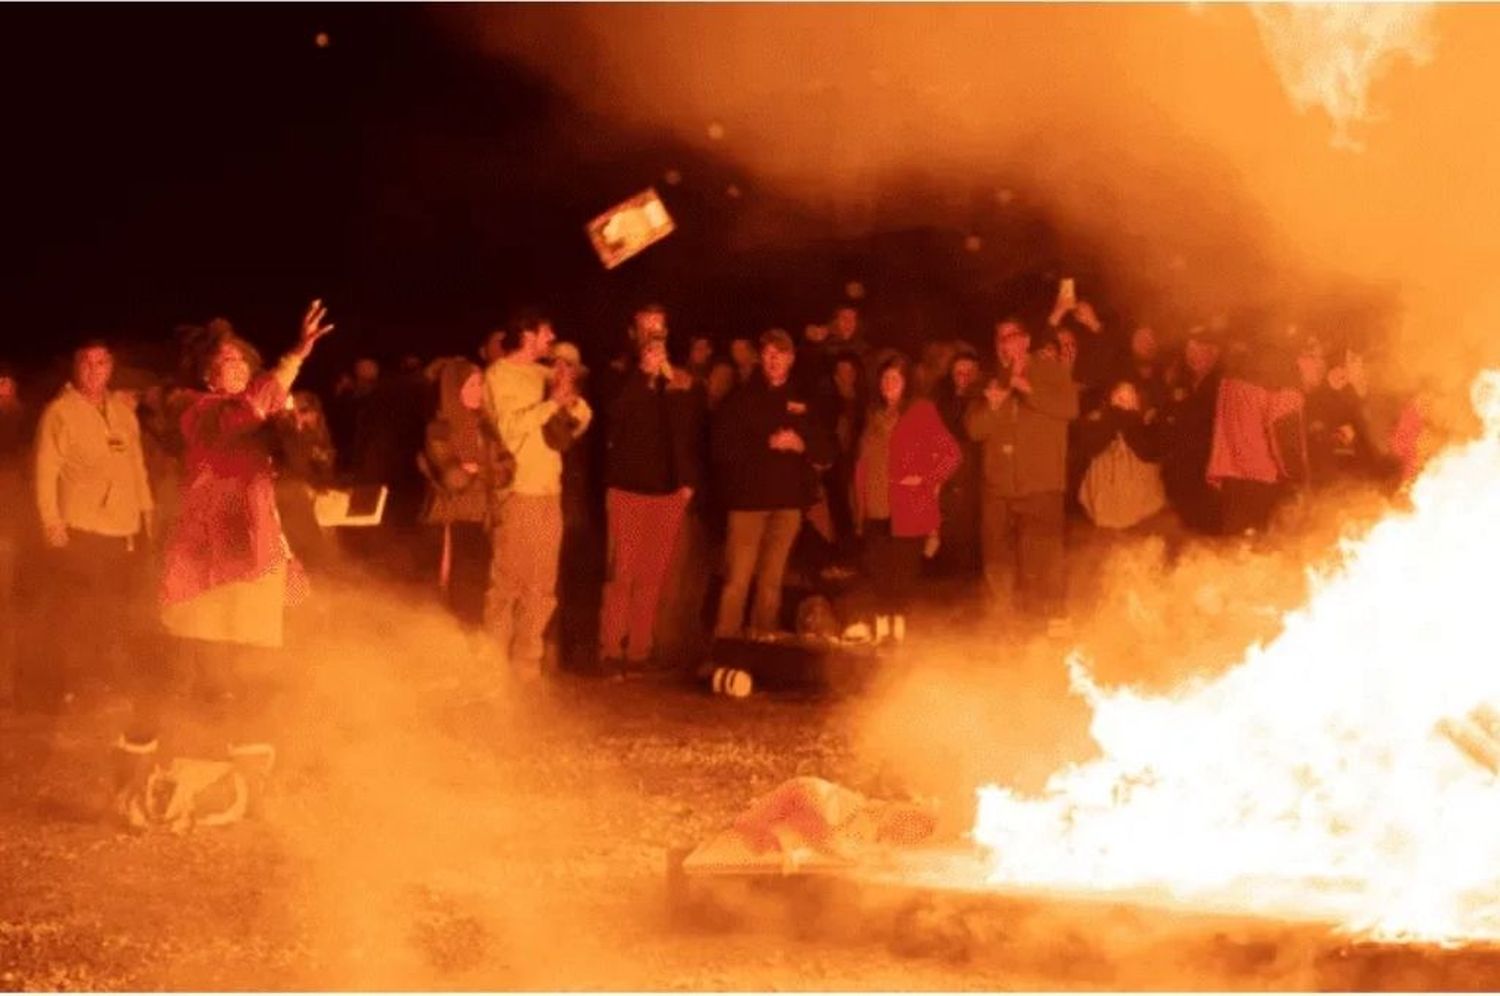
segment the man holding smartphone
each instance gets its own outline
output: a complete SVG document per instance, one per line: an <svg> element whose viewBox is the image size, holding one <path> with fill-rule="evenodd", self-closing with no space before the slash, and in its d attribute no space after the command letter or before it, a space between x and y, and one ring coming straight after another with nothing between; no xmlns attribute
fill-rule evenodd
<svg viewBox="0 0 1500 996"><path fill-rule="evenodd" d="M1079 412L1077 389L1056 353L1056 338L1050 331L1034 339L1018 320L1006 319L996 327L997 375L971 404L965 417L965 431L982 449L981 536L985 576L997 606L1057 620L1065 614L1064 505L1068 424Z"/></svg>

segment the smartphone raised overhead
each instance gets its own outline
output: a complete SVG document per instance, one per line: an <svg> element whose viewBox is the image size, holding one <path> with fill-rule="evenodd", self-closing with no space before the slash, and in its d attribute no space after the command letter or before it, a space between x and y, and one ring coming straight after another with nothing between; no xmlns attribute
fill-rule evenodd
<svg viewBox="0 0 1500 996"><path fill-rule="evenodd" d="M1061 306L1068 308L1076 306L1077 300L1075 279L1071 277L1064 277L1059 280L1058 295L1058 301Z"/></svg>

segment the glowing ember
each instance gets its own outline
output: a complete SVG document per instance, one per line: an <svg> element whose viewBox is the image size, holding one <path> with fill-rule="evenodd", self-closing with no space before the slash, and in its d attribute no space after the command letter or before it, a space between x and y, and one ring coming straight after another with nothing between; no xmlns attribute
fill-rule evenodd
<svg viewBox="0 0 1500 996"><path fill-rule="evenodd" d="M1425 4L1261 4L1251 6L1260 34L1288 96L1300 112L1319 106L1333 119L1333 144L1352 149L1360 148L1350 129L1374 118L1369 95L1374 82L1400 57L1421 66L1431 59L1430 28L1432 9Z"/></svg>
<svg viewBox="0 0 1500 996"><path fill-rule="evenodd" d="M981 788L975 840L991 850L993 884L1142 892L1193 906L1332 920L1355 932L1386 938L1449 941L1500 938L1500 780L1438 729L1448 718L1464 718L1486 702L1500 702L1500 670L1494 663L1494 574L1500 518L1500 371L1479 377L1472 396L1485 425L1481 438L1440 455L1412 488L1413 510L1386 518L1361 539L1344 542L1339 565L1316 573L1308 605L1287 617L1283 633L1226 674L1155 697L1097 687L1080 659L1070 661L1074 687L1093 707L1092 731L1103 757L1056 772L1041 798L1027 799L1000 787Z"/></svg>

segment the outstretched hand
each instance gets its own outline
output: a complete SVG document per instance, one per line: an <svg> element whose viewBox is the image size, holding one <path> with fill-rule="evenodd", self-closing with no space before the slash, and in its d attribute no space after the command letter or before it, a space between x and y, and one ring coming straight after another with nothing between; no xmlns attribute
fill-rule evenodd
<svg viewBox="0 0 1500 996"><path fill-rule="evenodd" d="M297 355L304 359L309 355L317 341L335 329L333 324L323 324L328 312L320 299L315 299L310 304L302 320L300 338L295 351Z"/></svg>

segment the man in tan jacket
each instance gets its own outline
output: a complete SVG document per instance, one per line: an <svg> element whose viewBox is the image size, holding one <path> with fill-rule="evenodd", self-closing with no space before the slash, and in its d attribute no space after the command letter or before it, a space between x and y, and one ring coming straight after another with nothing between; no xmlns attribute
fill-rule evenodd
<svg viewBox="0 0 1500 996"><path fill-rule="evenodd" d="M51 684L61 701L70 701L84 677L107 683L122 676L120 664L134 635L132 602L140 593L141 538L150 536L153 504L143 458L139 426L133 410L120 394L108 390L114 364L109 347L93 340L75 349L71 380L44 409L37 429L35 479L37 506L44 536L54 553L55 581L50 619L60 652Z"/></svg>
<svg viewBox="0 0 1500 996"><path fill-rule="evenodd" d="M486 624L509 663L522 678L539 677L545 650L544 635L557 605L558 564L562 540L562 452L587 430L592 414L570 373L558 375L541 361L550 357L555 335L548 320L530 312L512 323L516 349L490 365L485 373L485 406L499 439L515 461L514 476L496 511L492 537L492 570L485 608Z"/></svg>

